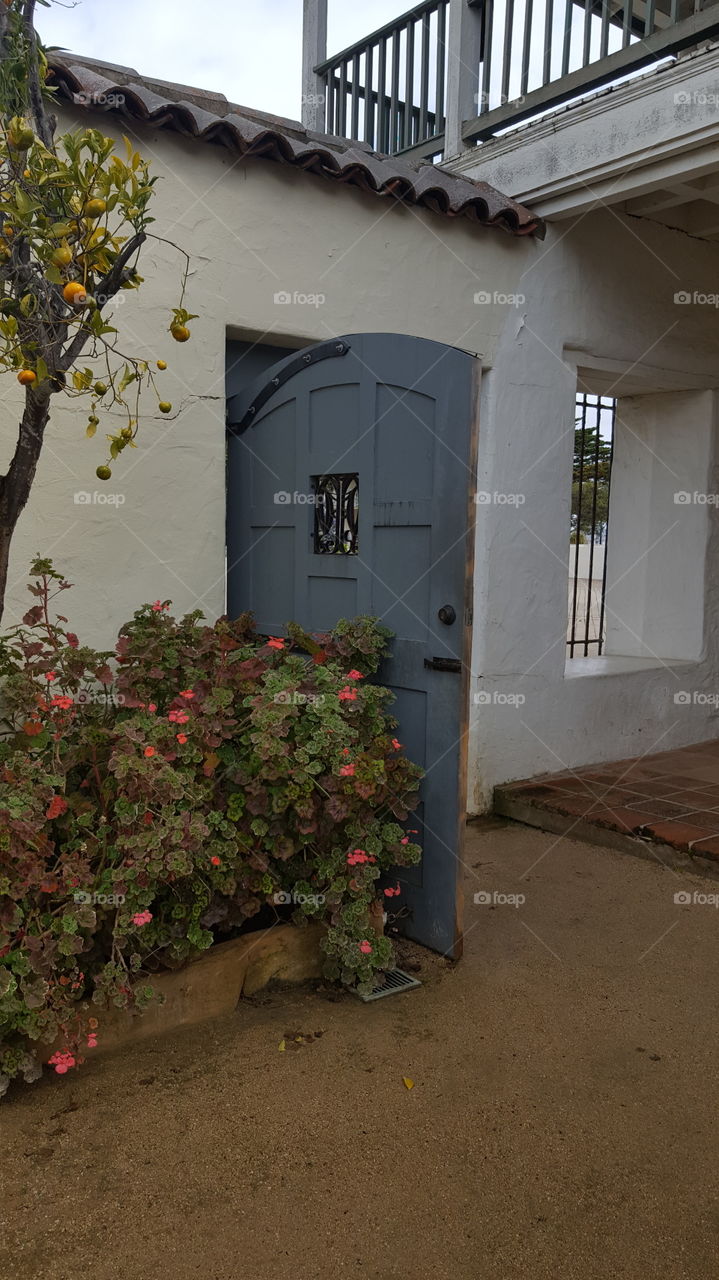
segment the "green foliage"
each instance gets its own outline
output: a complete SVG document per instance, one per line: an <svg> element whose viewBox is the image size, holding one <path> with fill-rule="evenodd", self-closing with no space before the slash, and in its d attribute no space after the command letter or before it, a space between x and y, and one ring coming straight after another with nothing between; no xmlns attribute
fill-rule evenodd
<svg viewBox="0 0 719 1280"><path fill-rule="evenodd" d="M612 449L611 443L600 436L598 425L588 423L575 427L575 439L571 510L571 544L586 542L585 535L603 534L607 527Z"/></svg>
<svg viewBox="0 0 719 1280"><path fill-rule="evenodd" d="M118 344L118 330L103 313L121 291L138 289L144 281L138 270L139 255L155 219L149 213L156 180L128 137L118 149L116 141L90 126L54 138L52 75L21 0L6 0L5 33L0 45L0 369L17 375L30 402L57 394L85 401L88 415L82 427L89 439L102 427L108 445L106 469L126 449L135 447L142 389L152 390L159 404L165 401L157 386L155 372L142 356L127 356ZM169 310L170 327L195 317L183 307L189 259L184 253L185 266L178 306Z"/></svg>
<svg viewBox="0 0 719 1280"><path fill-rule="evenodd" d="M37 560L30 589L36 604L0 641L0 677L3 681L4 732L0 739L0 1074L34 1076L37 1043L62 1035L66 1046L50 1060L61 1074L79 1062L107 1005L142 1007L152 996L150 975L161 967L177 967L263 910L273 920L288 912L277 904L291 898L296 922L323 917L329 926L325 941L328 975L367 988L391 959L391 944L371 924L379 877L393 866L415 862L421 854L402 826L415 803L420 770L402 756L387 709L391 693L368 679L377 671L390 634L370 618L343 621L330 633L312 637L290 624L288 640L258 637L249 615L207 626L197 612L176 621L163 601L141 607L122 629L113 655L82 647L62 617L50 619L50 600L70 587L46 560Z"/></svg>

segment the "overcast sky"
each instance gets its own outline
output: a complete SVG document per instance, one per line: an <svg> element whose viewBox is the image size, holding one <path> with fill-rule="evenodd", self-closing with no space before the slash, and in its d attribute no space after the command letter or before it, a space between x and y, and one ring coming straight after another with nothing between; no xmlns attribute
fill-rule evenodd
<svg viewBox="0 0 719 1280"><path fill-rule="evenodd" d="M38 27L44 43L136 68L137 72L221 92L237 103L297 119L300 115L302 0L191 0L76 0L64 0L63 5L54 2L50 10L38 9ZM329 0L329 53L336 52L411 7L412 0Z"/></svg>

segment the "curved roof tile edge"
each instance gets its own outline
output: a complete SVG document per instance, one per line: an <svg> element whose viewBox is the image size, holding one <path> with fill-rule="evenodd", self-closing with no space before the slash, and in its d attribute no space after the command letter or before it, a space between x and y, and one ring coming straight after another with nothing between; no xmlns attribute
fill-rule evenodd
<svg viewBox="0 0 719 1280"><path fill-rule="evenodd" d="M546 230L543 221L522 205L501 194L488 183L457 175L431 163L414 166L398 158L374 152L365 145L330 135L309 134L301 124L258 113L243 115L243 108L230 105L227 114L217 114L187 100L166 98L141 82L134 71L109 77L87 62L74 59L74 55L54 56L49 59L62 98L91 110L104 110L159 127L168 128L201 141L216 142L247 157L260 155L398 201L424 207L443 217L466 217L482 225L499 227L516 236L532 235L543 239ZM184 86L176 86L179 96Z"/></svg>

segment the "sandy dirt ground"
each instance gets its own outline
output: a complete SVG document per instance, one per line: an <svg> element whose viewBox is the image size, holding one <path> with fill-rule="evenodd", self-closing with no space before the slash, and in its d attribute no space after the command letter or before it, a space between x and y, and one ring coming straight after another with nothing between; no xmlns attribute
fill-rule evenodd
<svg viewBox="0 0 719 1280"><path fill-rule="evenodd" d="M626 856L510 824L490 822L471 827L465 957L458 967L421 952L423 988L368 1004L307 989L267 993L228 1018L181 1036L152 1041L129 1055L99 1059L79 1072L15 1092L1 1109L0 1266L1 1280L222 1280L357 1277L366 1280L703 1280L718 1273L719 1223L717 1192L717 950L719 911L708 903L674 904L676 891L716 893L717 885ZM524 894L526 902L474 905L472 895ZM314 1037L280 1053L277 1045L290 1034Z"/></svg>

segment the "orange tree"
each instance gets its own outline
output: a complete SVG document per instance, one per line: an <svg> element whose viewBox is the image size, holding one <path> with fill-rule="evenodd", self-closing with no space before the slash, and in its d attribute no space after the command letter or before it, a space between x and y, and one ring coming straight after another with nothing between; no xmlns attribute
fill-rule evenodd
<svg viewBox="0 0 719 1280"><path fill-rule="evenodd" d="M4 605L10 547L17 521L29 498L55 395L84 401L86 436L96 435L103 412L108 414L108 456L95 471L100 480L110 479L112 462L127 448L135 448L141 391L148 388L157 394L160 412L170 412L171 406L157 391L154 368L119 349L117 329L107 321L106 309L120 290L139 288L138 259L153 220L149 213L155 178L127 138L123 155L117 154L115 140L90 127L57 137L47 59L34 29L36 3L48 8L51 0L0 0L0 371L15 376L25 392L14 451L5 474L0 475L0 617ZM194 318L183 306L188 259L185 263L179 306L170 310L170 333L179 343L189 339L188 321Z"/></svg>

